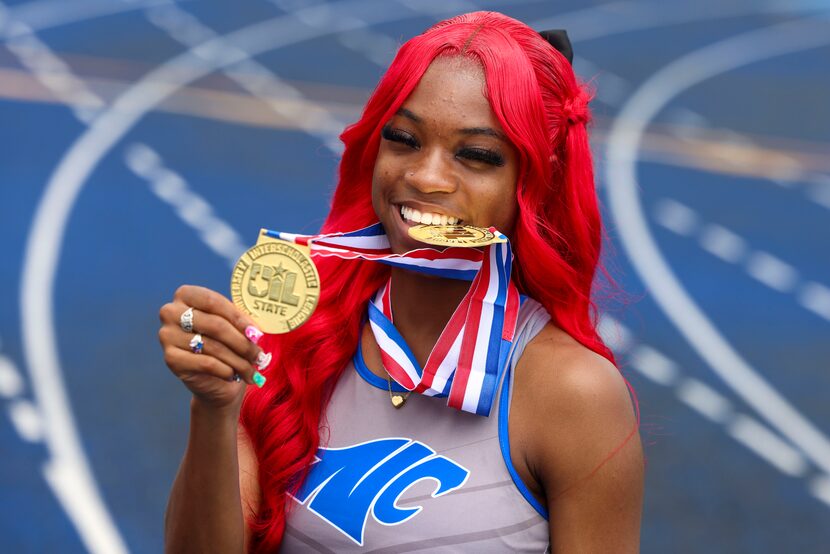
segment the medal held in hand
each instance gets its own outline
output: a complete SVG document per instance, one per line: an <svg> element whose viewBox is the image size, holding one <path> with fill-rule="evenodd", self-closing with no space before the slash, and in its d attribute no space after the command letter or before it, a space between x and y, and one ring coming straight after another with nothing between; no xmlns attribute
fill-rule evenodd
<svg viewBox="0 0 830 554"><path fill-rule="evenodd" d="M408 232L411 237L418 241L433 245L452 247L480 247L498 243L504 243L508 240L500 233L493 228L488 229L465 225L430 225L420 224L409 228Z"/></svg>
<svg viewBox="0 0 830 554"><path fill-rule="evenodd" d="M244 252L235 265L231 276L231 294L233 302L240 308L254 318L261 330L271 334L287 333L303 324L311 315L316 307L320 292L320 278L307 246L274 238L267 235L266 229L261 229L255 246Z"/></svg>
<svg viewBox="0 0 830 554"><path fill-rule="evenodd" d="M274 316L268 302L279 307L285 294L296 303L291 306L299 313L300 299L294 301L292 297L301 295L300 278L317 278L310 260L305 265L298 256L331 257L345 260L356 259L379 262L398 268L446 278L472 281L469 291L456 309L429 356L426 366L421 368L393 323L391 307L391 278L367 305L369 321L378 344L391 389L393 379L408 391L430 396L446 396L449 407L485 416L489 415L495 398L500 375L507 362L515 331L520 300L518 289L511 279L512 253L508 238L493 227L488 229L455 225L423 225L410 228L417 240L445 248L420 248L401 254L394 253L382 225L379 222L354 231L309 235L302 235L272 230L261 230L258 243L239 260L232 279L232 294L235 302L260 320ZM289 318L300 318L289 312L276 331L264 326L266 332L286 332L301 323ZM290 268L296 275L292 284L283 279L274 284L275 275L286 268L289 261L298 263ZM402 406L408 393L389 392L393 407ZM314 301L304 300L313 306L319 293L319 278L312 287L303 281L304 291L313 291ZM312 313L310 309L304 313L304 320ZM265 266L271 267L266 276Z"/></svg>

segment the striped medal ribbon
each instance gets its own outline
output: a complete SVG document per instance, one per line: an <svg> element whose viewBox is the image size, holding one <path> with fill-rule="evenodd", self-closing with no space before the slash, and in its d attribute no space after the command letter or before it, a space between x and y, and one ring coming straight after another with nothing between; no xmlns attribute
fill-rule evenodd
<svg viewBox="0 0 830 554"><path fill-rule="evenodd" d="M302 235L266 230L265 234L271 237L308 246L313 256L330 256L346 259L361 259L381 262L390 265L442 277L472 281L478 272L483 258L482 251L473 248L449 247L442 250L427 247L410 251L403 254L393 254L382 224L377 223L353 232L315 235Z"/></svg>
<svg viewBox="0 0 830 554"><path fill-rule="evenodd" d="M378 223L353 232L318 235L299 235L266 230L268 236L309 246L312 256L332 256L344 259L360 259L377 261L394 266L453 279L472 280L470 288L454 312L431 352L424 368L420 366L403 338L394 326L391 305L391 278L376 294L368 306L370 326L380 350L384 367L395 381L407 390L430 396L448 397L448 406L487 417L491 410L498 383L506 364L516 326L520 295L511 279L512 252L506 237L493 229L505 242L490 244L481 248L448 247L442 250L425 248L393 255L382 224Z"/></svg>

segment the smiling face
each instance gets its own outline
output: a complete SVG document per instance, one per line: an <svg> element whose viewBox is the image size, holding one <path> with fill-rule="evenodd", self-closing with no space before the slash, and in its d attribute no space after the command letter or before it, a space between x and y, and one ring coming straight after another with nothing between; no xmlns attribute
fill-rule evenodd
<svg viewBox="0 0 830 554"><path fill-rule="evenodd" d="M517 152L505 135L485 96L485 77L480 65L466 58L437 58L430 66L415 89L391 120L384 125L373 174L372 189L373 207L387 233L393 252L398 253L427 246L407 236L407 228L420 223L459 223L481 227L492 226L509 235L517 215L516 186L518 171Z"/></svg>

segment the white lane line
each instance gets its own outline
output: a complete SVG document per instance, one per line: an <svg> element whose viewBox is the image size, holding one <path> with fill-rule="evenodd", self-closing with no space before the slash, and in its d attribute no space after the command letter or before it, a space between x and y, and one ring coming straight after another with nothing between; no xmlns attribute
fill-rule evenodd
<svg viewBox="0 0 830 554"><path fill-rule="evenodd" d="M689 343L730 388L750 405L772 426L796 445L824 472L830 472L830 440L766 381L728 342L684 289L659 250L647 224L639 196L636 172L638 153L647 126L673 98L687 89L724 72L761 60L830 44L830 29L826 21L796 20L748 32L710 45L677 59L648 79L627 102L614 122L608 140L607 185L610 212L624 248L638 273L660 307Z"/></svg>
<svg viewBox="0 0 830 554"><path fill-rule="evenodd" d="M339 140L339 135L348 122L337 117L321 105L307 100L300 91L251 58L244 50L226 43L216 33L191 14L172 4L153 8L145 12L148 20L175 40L201 53L209 61L213 56L226 57L230 49L239 50L233 53L240 61L223 69L223 73L255 97L260 99L276 113L300 130L316 138L333 153L338 154L342 153L342 144ZM294 110L294 104L286 103L285 99L304 100L303 110ZM216 46L209 49L201 49L199 45L211 40Z"/></svg>
<svg viewBox="0 0 830 554"><path fill-rule="evenodd" d="M42 418L36 406L30 401L23 399L15 399L10 404L8 408L9 412L9 416L17 432L21 438L28 442L39 442L43 440L44 436L44 432Z"/></svg>
<svg viewBox="0 0 830 554"><path fill-rule="evenodd" d="M24 389L23 380L13 361L5 355L0 354L0 397L11 398L21 395Z"/></svg>
<svg viewBox="0 0 830 554"><path fill-rule="evenodd" d="M830 506L830 476L825 475L821 475L812 479L809 484L809 490L812 495L829 506Z"/></svg>
<svg viewBox="0 0 830 554"><path fill-rule="evenodd" d="M632 337L630 331L626 328L615 324L615 321L610 318L600 318L597 330L603 338L607 346L613 350L618 351L624 351L629 349L632 342Z"/></svg>
<svg viewBox="0 0 830 554"><path fill-rule="evenodd" d="M216 216L211 205L201 196L190 188L187 182L177 173L165 166L160 156L151 148L145 144L135 143L126 148L125 161L132 172L147 181L152 191L161 199L172 207L179 217L195 230L203 242L232 267L246 248L239 234L228 223Z"/></svg>
<svg viewBox="0 0 830 554"><path fill-rule="evenodd" d="M26 442L39 442L43 440L43 432L42 419L33 403L21 397L24 391L24 383L21 375L13 361L7 356L0 354L0 396L8 402L8 415L17 433Z"/></svg>
<svg viewBox="0 0 830 554"><path fill-rule="evenodd" d="M654 382L663 386L674 386L679 380L680 376L680 372L676 363L672 360L655 349L647 345L640 344L633 348L630 355L631 362L638 371Z"/></svg>
<svg viewBox="0 0 830 554"><path fill-rule="evenodd" d="M679 400L699 414L722 428L731 437L781 473L793 477L809 479L805 485L812 494L818 497L825 492L830 494L830 486L822 484L825 475L809 476L810 466L804 456L770 429L752 417L737 410L731 401L700 380L684 375L677 363L649 345L635 341L631 332L620 322L604 313L600 321L601 337L609 344L613 344L613 337L605 335L609 330L628 337L625 350L614 352L618 355L623 355L630 360L630 366L645 377L659 385L671 388Z"/></svg>
<svg viewBox="0 0 830 554"><path fill-rule="evenodd" d="M826 320L830 321L830 289L822 284L808 281L803 284L798 293L798 300L801 305Z"/></svg>
<svg viewBox="0 0 830 554"><path fill-rule="evenodd" d="M748 247L743 239L733 232L717 224L709 223L700 232L699 241L702 248L712 254L729 263L738 263L745 258Z"/></svg>
<svg viewBox="0 0 830 554"><path fill-rule="evenodd" d="M668 229L681 236L691 236L699 232L700 223L698 217L695 212L684 205L670 199L666 199L656 204L653 216L658 223Z"/></svg>
<svg viewBox="0 0 830 554"><path fill-rule="evenodd" d="M798 279L797 271L789 264L770 254L762 251L757 251L752 253L747 261L746 271L757 280L766 285L780 292L786 293L791 291L794 287Z"/></svg>
<svg viewBox="0 0 830 554"><path fill-rule="evenodd" d="M748 241L732 231L718 224L704 221L694 210L674 199L662 198L655 203L653 214L656 223L677 234L697 241L702 249L729 263L741 264L748 275L759 282L780 293L794 294L799 305L830 322L830 290L820 283L804 280L795 267L769 252L752 248Z"/></svg>
<svg viewBox="0 0 830 554"><path fill-rule="evenodd" d="M767 428L752 418L739 413L728 425L727 429L731 436L765 459L782 472L793 477L804 476L808 469L807 461L794 449Z"/></svg>
<svg viewBox="0 0 830 554"><path fill-rule="evenodd" d="M721 424L725 424L727 420L734 416L730 402L724 397L707 385L695 379L686 377L681 380L677 386L676 393L679 399L715 423Z"/></svg>
<svg viewBox="0 0 830 554"><path fill-rule="evenodd" d="M807 193L810 199L826 208L830 209L830 176L826 175L820 175L815 177L810 188L808 188Z"/></svg>

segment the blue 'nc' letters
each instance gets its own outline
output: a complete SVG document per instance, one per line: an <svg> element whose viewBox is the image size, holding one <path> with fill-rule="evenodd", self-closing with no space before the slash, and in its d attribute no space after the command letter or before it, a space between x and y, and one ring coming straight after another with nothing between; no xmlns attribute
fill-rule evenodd
<svg viewBox="0 0 830 554"><path fill-rule="evenodd" d="M469 475L469 471L446 457L437 455L434 450L419 442L403 438L386 438L359 444L344 448L319 448L317 454L318 458L296 498L303 505L311 498L308 508L357 543L363 545L365 528L369 513L379 522L388 525L400 524L419 513L422 507L399 508L395 504L400 495L413 484L423 479L434 479L439 485L432 497L438 497L462 486Z"/></svg>

